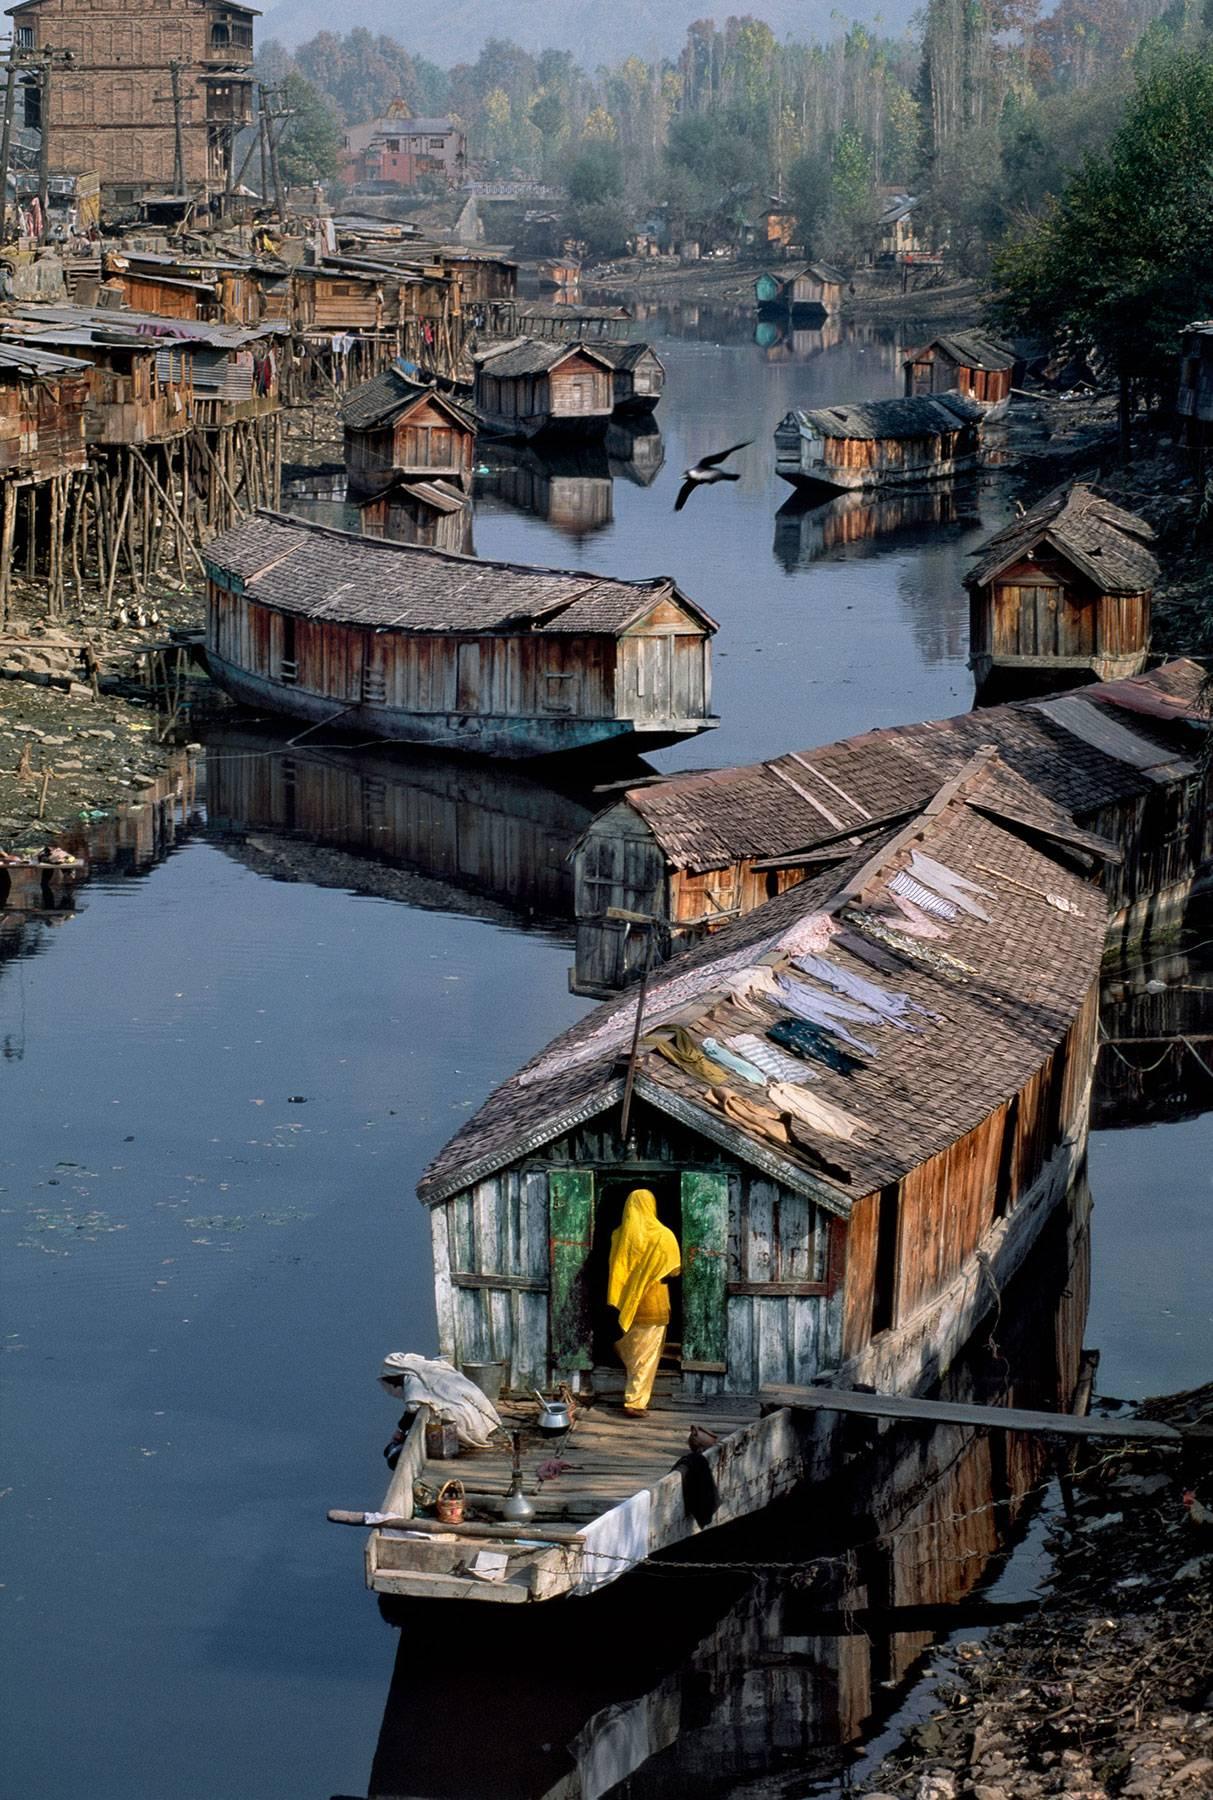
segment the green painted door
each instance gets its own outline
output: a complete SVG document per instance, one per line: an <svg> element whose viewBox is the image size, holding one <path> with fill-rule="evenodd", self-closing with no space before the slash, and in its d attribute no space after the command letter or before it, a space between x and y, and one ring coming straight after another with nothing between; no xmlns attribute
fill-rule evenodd
<svg viewBox="0 0 1213 1800"><path fill-rule="evenodd" d="M592 1367L592 1310L585 1270L592 1246L594 1202L594 1179L592 1171L568 1169L549 1171L550 1355L552 1369L564 1372Z"/></svg>
<svg viewBox="0 0 1213 1800"><path fill-rule="evenodd" d="M682 1251L682 1366L689 1371L725 1372L727 1351L728 1177L722 1174L686 1171L681 1175Z"/></svg>

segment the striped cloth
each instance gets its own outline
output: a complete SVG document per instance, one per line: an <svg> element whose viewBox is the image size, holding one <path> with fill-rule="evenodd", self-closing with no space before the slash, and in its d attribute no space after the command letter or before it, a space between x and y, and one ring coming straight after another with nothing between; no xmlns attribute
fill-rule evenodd
<svg viewBox="0 0 1213 1800"><path fill-rule="evenodd" d="M741 1033L726 1039L726 1045L761 1070L768 1079L796 1083L807 1083L819 1079L801 1060L780 1050L756 1034Z"/></svg>

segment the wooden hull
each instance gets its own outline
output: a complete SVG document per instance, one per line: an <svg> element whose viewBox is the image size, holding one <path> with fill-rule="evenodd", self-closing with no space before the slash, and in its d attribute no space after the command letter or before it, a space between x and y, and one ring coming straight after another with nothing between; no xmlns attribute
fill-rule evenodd
<svg viewBox="0 0 1213 1800"><path fill-rule="evenodd" d="M482 414L483 423L491 431L503 437L528 441L542 438L581 443L594 443L604 439L612 413L608 409L590 414L565 416L548 413L521 416L487 413Z"/></svg>
<svg viewBox="0 0 1213 1800"><path fill-rule="evenodd" d="M606 1501L602 1511L575 1528L575 1541L545 1546L523 1542L410 1540L397 1531L372 1529L366 1545L366 1584L380 1595L522 1604L595 1593L650 1558L700 1533L684 1506L681 1472L675 1468L628 1491L628 1465L651 1430L656 1452L681 1456L689 1423L725 1428L705 1454L715 1482L719 1506L708 1530L752 1515L838 1470L845 1437L843 1415L826 1411L810 1413L781 1404L773 1391L769 1410L745 1419L762 1407L762 1392L747 1396L723 1395L666 1409L656 1404L644 1423L633 1425L618 1413L578 1427L569 1460L607 1472L579 1477L586 1488L598 1481ZM883 1393L923 1398L957 1361L1035 1246L1046 1225L1082 1171L1086 1136L1061 1145L1010 1214L996 1221L950 1283L899 1327L881 1333L855 1358L826 1375L824 1383L848 1390L867 1383ZM424 1463L423 1437L413 1428L380 1515L399 1518L418 1476L432 1485L452 1465ZM479 1547L509 1551L504 1579L483 1582L460 1573ZM505 1494L504 1466L477 1476L475 1458L465 1458L457 1466L465 1486ZM618 1472L611 1475L610 1434L618 1445Z"/></svg>
<svg viewBox="0 0 1213 1800"><path fill-rule="evenodd" d="M655 412L661 396L657 393L647 395L631 395L620 401L614 406L614 416L618 418L637 417L647 417Z"/></svg>
<svg viewBox="0 0 1213 1800"><path fill-rule="evenodd" d="M978 688L983 688L993 679L1001 676L1033 678L1055 673L1066 678L1066 687L1085 674L1099 682L1131 677L1144 672L1148 659L1148 651L1144 650L1122 654L1095 654L1088 656L1013 655L980 651L969 658Z"/></svg>
<svg viewBox="0 0 1213 1800"><path fill-rule="evenodd" d="M882 469L874 467L846 467L816 463L806 469L798 462L787 459L776 459L776 473L802 494L824 496L832 493L919 486L959 475L976 468L980 461L980 450L974 451L927 466L899 469Z"/></svg>
<svg viewBox="0 0 1213 1800"><path fill-rule="evenodd" d="M238 701L317 724L339 720L342 733L364 733L389 741L437 747L448 753L520 759L562 755L609 746L625 746L641 753L683 740L715 726L717 719L635 721L622 718L512 717L481 714L415 713L365 702L342 709L335 707L332 696L317 694L248 673L208 650L208 665L214 680Z"/></svg>

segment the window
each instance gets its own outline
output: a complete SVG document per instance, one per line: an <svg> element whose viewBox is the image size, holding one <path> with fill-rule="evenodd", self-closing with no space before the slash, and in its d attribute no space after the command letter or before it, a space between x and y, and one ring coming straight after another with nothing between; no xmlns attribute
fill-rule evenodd
<svg viewBox="0 0 1213 1800"><path fill-rule="evenodd" d="M444 147L446 140L442 137L431 137L429 140L429 149L441 151Z"/></svg>
<svg viewBox="0 0 1213 1800"><path fill-rule="evenodd" d="M395 154L399 153L400 149L400 140L397 138L387 139L385 146L387 152Z"/></svg>
<svg viewBox="0 0 1213 1800"><path fill-rule="evenodd" d="M14 47L19 50L29 50L34 48L34 31L32 26L26 25L18 25L14 31Z"/></svg>
<svg viewBox="0 0 1213 1800"><path fill-rule="evenodd" d="M23 89L23 98L24 108L23 121L25 128L40 130L42 123L42 92L40 84L36 81L27 81Z"/></svg>
<svg viewBox="0 0 1213 1800"><path fill-rule="evenodd" d="M547 711L569 713L574 712L577 695L576 683L578 678L576 673L559 673L548 672L545 676L544 706Z"/></svg>

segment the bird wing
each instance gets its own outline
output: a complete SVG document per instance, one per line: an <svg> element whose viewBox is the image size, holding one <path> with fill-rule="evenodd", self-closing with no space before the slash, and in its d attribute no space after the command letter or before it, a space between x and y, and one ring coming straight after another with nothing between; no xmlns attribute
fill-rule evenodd
<svg viewBox="0 0 1213 1800"><path fill-rule="evenodd" d="M675 502L674 508L676 512L683 508L697 484L689 479L685 479L680 489Z"/></svg>
<svg viewBox="0 0 1213 1800"><path fill-rule="evenodd" d="M698 466L704 468L714 467L742 448L749 447L753 440L746 440L716 454L702 457L699 461Z"/></svg>

